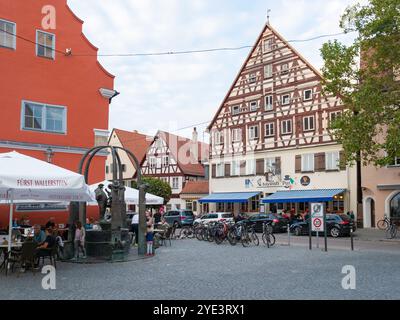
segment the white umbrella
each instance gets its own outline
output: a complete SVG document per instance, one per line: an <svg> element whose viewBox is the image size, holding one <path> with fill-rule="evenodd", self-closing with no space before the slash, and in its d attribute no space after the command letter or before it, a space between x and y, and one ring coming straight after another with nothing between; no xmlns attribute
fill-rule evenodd
<svg viewBox="0 0 400 320"><path fill-rule="evenodd" d="M0 200L10 201L9 242L8 250L10 251L11 247L12 223L13 209L14 200L53 201L53 202L66 201L75 201L80 202L93 200L93 196L85 182L84 177L79 174L46 162L13 151L8 153L0 153Z"/></svg>
<svg viewBox="0 0 400 320"><path fill-rule="evenodd" d="M139 191L136 189L128 187L125 186L125 202L128 204L134 204L138 205L139 203ZM149 205L163 205L164 201L165 200L161 197L148 193L146 193L146 204ZM105 189L111 190L108 189L109 184L112 184L112 182L106 180L101 182L90 185L89 187L92 192L97 188L99 184L103 184ZM96 201L88 203L90 205L97 205Z"/></svg>

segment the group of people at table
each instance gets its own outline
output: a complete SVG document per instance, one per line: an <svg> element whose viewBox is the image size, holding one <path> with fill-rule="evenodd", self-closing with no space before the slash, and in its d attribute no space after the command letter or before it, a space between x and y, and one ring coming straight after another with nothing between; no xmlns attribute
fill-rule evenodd
<svg viewBox="0 0 400 320"><path fill-rule="evenodd" d="M49 256L55 247L57 249L56 253L59 257L63 255L65 237L68 229L60 228L56 225L54 217L51 217L44 227L36 223L33 227L28 224L26 220L21 220L18 224L15 220L13 224L12 238L10 239L5 236L1 236L0 241L0 245L2 245L2 250L1 252L4 256L3 267L7 259L9 259L10 255L18 255L22 250L25 243L35 243L35 267L38 267L40 258ZM85 227L92 229L94 224L88 223L84 228L80 221L76 221L75 224L74 246L75 250L74 260L78 259L80 249L81 250L84 258L86 258L86 253L84 244L85 238ZM11 252L7 252L8 240L13 243ZM25 229L32 230L27 233L21 231Z"/></svg>

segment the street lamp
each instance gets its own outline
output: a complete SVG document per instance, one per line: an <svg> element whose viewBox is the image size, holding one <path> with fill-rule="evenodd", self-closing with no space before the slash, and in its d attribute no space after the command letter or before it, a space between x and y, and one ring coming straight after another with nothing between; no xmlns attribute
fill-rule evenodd
<svg viewBox="0 0 400 320"><path fill-rule="evenodd" d="M52 163L52 158L53 160L54 153L52 149L52 147L51 149L50 147L46 149L45 153L47 162L50 163Z"/></svg>

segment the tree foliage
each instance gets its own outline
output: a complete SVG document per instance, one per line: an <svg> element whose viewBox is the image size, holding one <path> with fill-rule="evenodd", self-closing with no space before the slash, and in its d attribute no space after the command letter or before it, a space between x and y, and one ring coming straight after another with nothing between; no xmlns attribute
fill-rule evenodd
<svg viewBox="0 0 400 320"><path fill-rule="evenodd" d="M143 177L142 179L142 183L144 183L148 185L147 189L146 187L146 192L164 198L164 204L168 203L170 199L172 194L172 190L170 185L168 183L156 178L148 177ZM137 184L135 180L133 183L132 181L132 187L138 189Z"/></svg>
<svg viewBox="0 0 400 320"><path fill-rule="evenodd" d="M324 91L341 98L346 109L342 116L333 122L330 127L334 130L336 139L344 146L346 164L351 164L358 159L365 165L371 163L377 166L391 164L395 157L400 157L400 34L399 24L400 20L400 0L370 0L367 5L356 5L348 7L341 18L340 25L345 32L356 31L358 35L352 44L347 46L336 40L325 43L321 50L324 61L324 66L322 70L324 78Z"/></svg>

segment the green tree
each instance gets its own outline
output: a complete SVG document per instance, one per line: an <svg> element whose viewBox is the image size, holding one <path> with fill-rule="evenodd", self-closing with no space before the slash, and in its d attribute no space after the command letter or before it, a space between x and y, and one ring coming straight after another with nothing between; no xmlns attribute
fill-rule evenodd
<svg viewBox="0 0 400 320"><path fill-rule="evenodd" d="M356 161L360 161L365 165L371 163L377 166L382 166L392 163L395 157L400 157L400 83L399 79L400 63L400 0L370 0L368 4L363 6L358 4L348 7L341 18L340 26L345 32L356 31L357 36L352 44L347 46L336 40L324 44L321 51L324 62L324 66L322 70L324 78L324 92L341 97L346 109L342 116L330 125L334 130L336 139L342 144L345 152L345 160L347 164L352 164Z"/></svg>
<svg viewBox="0 0 400 320"><path fill-rule="evenodd" d="M172 190L169 184L159 179L150 177L143 177L141 182L148 184L148 189L147 187L146 192L164 198L164 204L168 203L170 199L172 194ZM135 180L133 183L132 181L132 186L133 188L137 188L137 184Z"/></svg>

